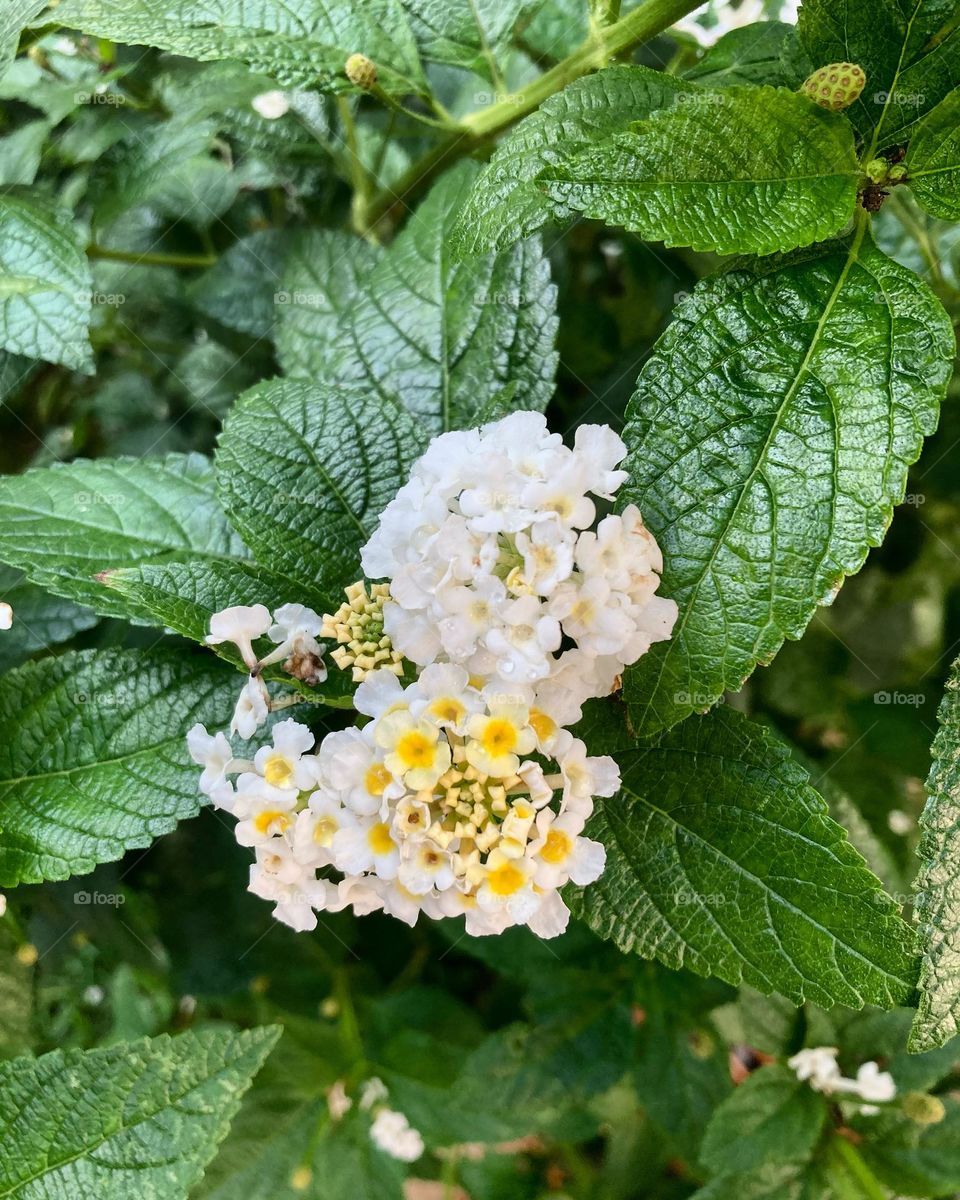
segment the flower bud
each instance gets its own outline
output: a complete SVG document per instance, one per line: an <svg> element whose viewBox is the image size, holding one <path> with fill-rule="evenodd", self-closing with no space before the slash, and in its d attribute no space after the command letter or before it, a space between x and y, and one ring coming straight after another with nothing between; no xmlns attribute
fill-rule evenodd
<svg viewBox="0 0 960 1200"><path fill-rule="evenodd" d="M807 78L800 88L800 92L822 107L832 111L840 111L846 109L859 98L865 86L866 78L863 70L859 65L851 63L835 63L820 68Z"/></svg>
<svg viewBox="0 0 960 1200"><path fill-rule="evenodd" d="M361 53L354 53L347 59L344 70L349 81L364 90L370 90L377 84L378 76L376 65L371 60Z"/></svg>
<svg viewBox="0 0 960 1200"><path fill-rule="evenodd" d="M905 1095L902 1100L902 1105L904 1113L909 1119L920 1125L932 1125L937 1124L943 1120L946 1114L946 1110L942 1101L938 1097L919 1092L912 1092Z"/></svg>

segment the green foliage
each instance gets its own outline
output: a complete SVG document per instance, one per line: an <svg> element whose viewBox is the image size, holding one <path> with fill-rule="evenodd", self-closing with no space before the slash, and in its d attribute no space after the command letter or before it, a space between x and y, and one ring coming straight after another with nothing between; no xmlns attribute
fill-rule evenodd
<svg viewBox="0 0 960 1200"><path fill-rule="evenodd" d="M266 1028L245 1033L212 1030L85 1051L55 1051L36 1060L16 1060L0 1065L0 1146L4 1147L3 1187L8 1196L24 1200L39 1193L57 1200L89 1194L112 1200L138 1193L159 1200L184 1200L223 1137L246 1089L277 1038L277 1030Z"/></svg>
<svg viewBox="0 0 960 1200"><path fill-rule="evenodd" d="M706 282L679 306L677 317L645 366L627 414L625 437L630 448L628 498L638 504L665 551L664 592L677 600L681 613L671 640L656 647L626 674L625 691L635 728L651 733L717 701L726 688L737 689L758 663L770 660L786 637L799 638L818 605L827 602L881 538L905 489L907 468L920 454L923 436L933 432L949 372L955 338L940 306L925 285L859 237L850 243L789 261L730 271ZM837 346L859 349L853 361Z"/></svg>
<svg viewBox="0 0 960 1200"><path fill-rule="evenodd" d="M220 720L236 689L232 673L205 660L164 652L103 651L68 654L19 667L0 680L0 707L9 735L0 754L0 791L3 797L3 819L0 831L0 886L87 873L98 863L115 860L129 849L146 847L159 835L172 829L178 820L195 815L201 804L183 736L186 725Z"/></svg>
<svg viewBox="0 0 960 1200"><path fill-rule="evenodd" d="M858 170L852 134L845 119L783 89L730 87L719 92L679 92L674 105L557 166L547 166L539 176L554 203L642 234L643 238L727 254L742 253L767 254L809 244L839 231L853 216Z"/></svg>
<svg viewBox="0 0 960 1200"><path fill-rule="evenodd" d="M0 933L0 1194L32 1200L392 1200L466 1196L475 1200L889 1200L960 1192L957 827L960 666L943 682L960 636L955 329L960 315L960 6L956 0L804 0L798 20L744 23L754 6L675 0L175 0L7 0L0 15L0 667ZM620 766L620 792L597 800L587 830L607 854L598 882L564 890L575 916L562 936L467 936L461 922L322 910L311 934L274 921L221 807L206 805L184 736L195 723L225 729L247 670L234 644L205 645L213 614L236 605L304 604L328 614L360 575L360 548L431 438L520 410L542 411L567 443L585 423L622 431L627 477L613 505L637 504L664 557L659 593L679 606L673 634L624 670L620 696L591 701L573 734ZM325 682L309 684L279 661L262 668L273 705L322 736L353 721L353 675L331 661ZM845 1080L871 1062L897 1089L870 1112L851 1091L817 1091L788 1064L798 1050L834 1046ZM829 113L798 93L804 79L841 60L859 65L868 83L849 109ZM417 1162L400 1161L371 1134L381 1104L402 1115L424 1140Z"/></svg>

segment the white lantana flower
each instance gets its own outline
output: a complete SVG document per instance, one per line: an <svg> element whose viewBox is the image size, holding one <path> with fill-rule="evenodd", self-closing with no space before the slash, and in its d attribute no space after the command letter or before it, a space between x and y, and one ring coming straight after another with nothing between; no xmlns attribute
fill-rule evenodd
<svg viewBox="0 0 960 1200"><path fill-rule="evenodd" d="M5 631L11 629L13 622L13 610L10 604L6 602L0 602L0 631Z"/></svg>
<svg viewBox="0 0 960 1200"><path fill-rule="evenodd" d="M409 1125L407 1118L400 1112L384 1108L377 1113L371 1126L370 1135L374 1143L386 1153L402 1162L413 1162L420 1158L424 1152L424 1143L421 1134Z"/></svg>
<svg viewBox="0 0 960 1200"><path fill-rule="evenodd" d="M271 624L271 616L269 611L262 603L252 606L237 606L228 608L213 615L210 624L210 633L206 639L208 645L217 645L227 642L233 642L240 651L244 663L251 671L257 664L257 656L252 647L252 641L265 635Z"/></svg>
<svg viewBox="0 0 960 1200"><path fill-rule="evenodd" d="M880 1071L878 1063L870 1061L861 1065L854 1080L844 1077L836 1060L838 1052L837 1047L816 1047L802 1050L788 1059L788 1064L795 1072L799 1080L809 1082L812 1089L827 1095L844 1095L871 1103L861 1104L861 1111L867 1114L879 1111L872 1102L883 1103L893 1099L897 1092L895 1081L890 1073Z"/></svg>
<svg viewBox="0 0 960 1200"><path fill-rule="evenodd" d="M290 103L286 95L282 90L274 89L257 95L251 101L251 105L258 114L268 120L278 119L286 114L290 108Z"/></svg>

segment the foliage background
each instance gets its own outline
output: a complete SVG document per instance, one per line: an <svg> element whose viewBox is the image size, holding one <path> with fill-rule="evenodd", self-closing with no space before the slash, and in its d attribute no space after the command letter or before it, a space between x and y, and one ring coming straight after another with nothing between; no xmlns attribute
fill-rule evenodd
<svg viewBox="0 0 960 1200"><path fill-rule="evenodd" d="M433 1152L412 1173L440 1190L408 1190L414 1196L622 1198L714 1197L702 1142L712 1114L752 1068L808 1044L840 1044L850 1064L880 1057L905 1089L953 1094L956 1047L908 1059L903 1051L912 1013L805 1008L621 954L579 925L553 944L516 932L482 942L428 921L411 930L385 917L324 916L316 936L298 936L271 920L268 907L245 892L248 858L216 814L206 811L153 844L79 880L20 887L0 928L0 1050L7 1056L114 1044L163 1032L282 1023L285 1033L247 1097L223 1148L192 1195L209 1200L400 1196L403 1169L372 1148L359 1113L330 1123L324 1094L335 1081L379 1074ZM89 234L94 371L4 355L0 362L0 462L6 473L83 458L213 450L222 419L240 391L277 373L278 308L298 302L281 264L304 227L349 230L358 157L390 183L431 143L432 133L374 100L299 92L289 115L268 122L249 103L274 83L233 63L205 63L42 26L26 32L0 80L0 185L72 209ZM728 701L789 740L870 865L907 911L937 707L960 640L958 406L948 402L883 545L811 625ZM587 220L545 235L559 316L557 391L547 411L554 430L598 420L619 427L639 370L679 301L719 262L711 255L671 249ZM863 1151L877 1192L832 1166L829 1181L760 1172L739 1183L739 1196L952 1195L960 1186L960 1109L952 1108L927 1147L895 1123ZM0 639L2 669L71 649L169 646L193 655L188 643L57 598L2 566L0 594L19 619ZM882 248L930 282L955 321L960 317L960 227L929 217L898 191L874 225ZM515 39L502 42L502 68L511 87L568 52L587 31L581 6L552 1L526 6ZM454 65L432 67L432 81L447 108L460 113L497 88L479 56L476 75ZM634 61L680 73L696 69L699 52L690 38L660 35L637 51Z"/></svg>

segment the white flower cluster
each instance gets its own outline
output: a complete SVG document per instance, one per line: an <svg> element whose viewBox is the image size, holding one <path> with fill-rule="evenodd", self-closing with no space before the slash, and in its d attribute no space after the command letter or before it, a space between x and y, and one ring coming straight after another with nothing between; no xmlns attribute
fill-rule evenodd
<svg viewBox="0 0 960 1200"><path fill-rule="evenodd" d="M541 413L518 412L478 430L446 433L434 439L412 470L411 478L387 507L360 557L367 577L388 579L391 599L383 608L385 630L395 648L420 667L440 661L458 663L472 676L525 689L534 704L563 726L578 721L584 700L611 693L624 666L636 661L654 642L669 638L677 615L676 603L656 595L663 560L635 505L596 524L596 499L610 501L627 476L618 466L627 452L623 442L607 425L580 426L572 450L549 430Z"/></svg>
<svg viewBox="0 0 960 1200"><path fill-rule="evenodd" d="M386 1086L380 1078L375 1076L364 1080L359 1089L358 1102L359 1109L372 1114L370 1138L379 1149L397 1160L409 1163L414 1162L423 1155L425 1148L423 1137L418 1130L412 1127L404 1114L391 1108L386 1104L389 1094ZM353 1101L347 1093L343 1080L338 1080L330 1089L327 1095L328 1107L332 1120L339 1121L353 1108Z"/></svg>
<svg viewBox="0 0 960 1200"><path fill-rule="evenodd" d="M544 938L561 934L570 916L558 890L569 881L583 887L597 879L604 867L604 848L582 835L596 796L613 796L621 783L614 759L593 756L569 730L586 698L610 693L621 670L672 629L677 606L656 596L661 555L634 508L596 520L595 497L610 499L622 482L623 443L607 426L582 427L569 450L537 414L517 413L481 430L443 435L433 441L362 552L366 573L389 583L352 585L339 612L322 618L303 606L287 605L271 617L263 606L229 609L213 618L210 641L234 641L251 672L230 728L246 739L263 725L272 706L260 671L279 660L298 678L323 678L318 636L337 638L336 662L360 681L353 699L359 724L326 735L317 747L307 726L285 719L251 759L235 759L229 739L196 726L189 735L190 752L203 769L200 789L237 819L236 840L255 851L249 890L275 903L274 916L297 929L314 929L320 911L386 912L413 926L421 912L434 918L465 914L469 934L492 934L522 923ZM259 660L251 641L266 634L277 648Z"/></svg>
<svg viewBox="0 0 960 1200"><path fill-rule="evenodd" d="M837 1062L838 1049L834 1047L818 1047L801 1050L788 1060L788 1064L795 1072L799 1080L808 1081L813 1089L827 1095L844 1095L868 1102L861 1105L861 1112L869 1114L879 1111L872 1102L884 1103L892 1100L896 1094L896 1086L892 1076L887 1072L882 1072L875 1061L866 1062L859 1067L855 1080L844 1077Z"/></svg>

